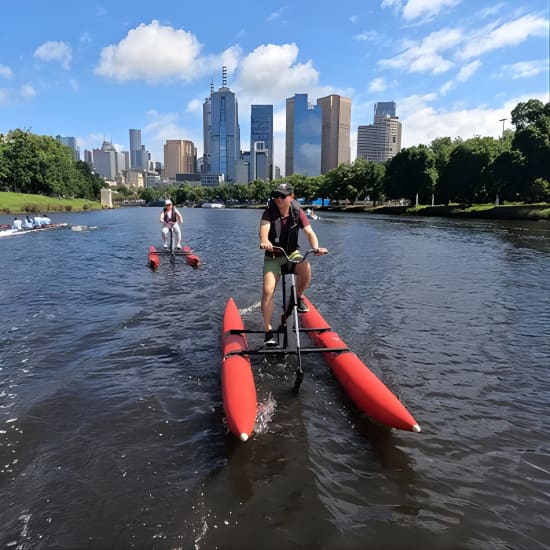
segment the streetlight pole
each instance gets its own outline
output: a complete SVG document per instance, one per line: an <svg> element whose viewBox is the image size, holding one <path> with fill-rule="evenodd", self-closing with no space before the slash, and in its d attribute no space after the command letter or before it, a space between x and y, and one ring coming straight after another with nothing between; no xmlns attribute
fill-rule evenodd
<svg viewBox="0 0 550 550"><path fill-rule="evenodd" d="M502 118L504 119L499 119L500 122L502 122L502 139L504 138L504 134L505 122L507 119L508 118Z"/></svg>

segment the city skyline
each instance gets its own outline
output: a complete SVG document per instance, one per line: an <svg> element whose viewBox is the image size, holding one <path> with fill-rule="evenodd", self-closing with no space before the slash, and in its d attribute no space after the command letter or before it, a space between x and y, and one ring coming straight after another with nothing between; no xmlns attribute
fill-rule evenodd
<svg viewBox="0 0 550 550"><path fill-rule="evenodd" d="M142 129L142 141L156 162L163 160L163 145L169 139L194 141L199 158L203 152L202 108L213 81L214 89L221 87L220 67L228 66L228 85L238 98L241 149L249 151L251 104L273 105L274 163L285 173L285 100L303 92L314 100L336 93L352 100L351 151L354 160L358 126L370 124L375 102L396 101L403 127L402 148L444 136L468 138L478 134L499 137L510 124L510 112L518 102L534 97L548 102L548 7L535 0L527 0L519 7L513 2L500 2L481 7L473 0L380 0L364 6L345 0L334 10L309 1L287 5L265 6L243 0L220 6L213 18L197 8L175 13L173 6L154 5L138 0L106 6L98 4L90 11L77 15L66 0L51 5L36 3L31 17L22 2L4 6L5 31L0 38L0 134L19 127L39 134L76 136L80 151L97 149L107 136L120 151L129 150L128 128ZM304 24L312 24L307 33L303 32Z"/></svg>

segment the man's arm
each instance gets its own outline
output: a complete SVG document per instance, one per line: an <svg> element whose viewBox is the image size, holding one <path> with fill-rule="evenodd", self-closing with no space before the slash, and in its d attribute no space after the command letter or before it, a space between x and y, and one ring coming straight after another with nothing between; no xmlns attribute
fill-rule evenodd
<svg viewBox="0 0 550 550"><path fill-rule="evenodd" d="M310 244L311 248L318 249L317 253L319 255L328 253L328 250L325 248L320 248L319 246L318 239L311 225L309 225L305 227L304 226L303 231Z"/></svg>
<svg viewBox="0 0 550 550"><path fill-rule="evenodd" d="M260 243L260 248L262 249L271 251L273 249L273 245L269 240L269 236L270 222L266 220L261 220L260 225L259 235Z"/></svg>

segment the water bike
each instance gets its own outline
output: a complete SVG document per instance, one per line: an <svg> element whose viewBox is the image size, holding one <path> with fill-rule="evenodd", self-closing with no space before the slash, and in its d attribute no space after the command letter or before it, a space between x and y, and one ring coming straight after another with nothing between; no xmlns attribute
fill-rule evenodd
<svg viewBox="0 0 550 550"><path fill-rule="evenodd" d="M168 222L169 229L167 242L162 251L153 246L149 246L148 259L148 265L152 271L156 271L160 265L160 255L165 255L169 256L170 262L174 264L178 256L184 256L187 264L195 269L199 268L201 264L200 258L195 254L193 252L189 246L185 246L180 249L176 248L175 237L173 227L173 222Z"/></svg>
<svg viewBox="0 0 550 550"><path fill-rule="evenodd" d="M283 356L294 355L297 359L293 392L298 393L303 380L302 355L310 353L321 353L345 391L357 407L370 418L379 423L396 429L421 432L418 423L395 395L360 359L328 324L313 304L304 296L304 301L310 311L302 312L298 310L294 265L303 262L310 253L315 253L319 249L311 249L297 259L290 259L283 249L274 246L286 256L288 267L281 276L282 304L281 324L274 333L277 343L275 347L260 347L252 350L248 346L246 334L264 334L263 331L246 329L236 304L232 297L228 300L224 313L221 344L222 351L221 374L222 396L228 430L245 442L253 433L257 410L256 388L251 363L251 356L278 354ZM307 334L316 347L302 347L302 334ZM287 276L290 280L289 297L287 298Z"/></svg>

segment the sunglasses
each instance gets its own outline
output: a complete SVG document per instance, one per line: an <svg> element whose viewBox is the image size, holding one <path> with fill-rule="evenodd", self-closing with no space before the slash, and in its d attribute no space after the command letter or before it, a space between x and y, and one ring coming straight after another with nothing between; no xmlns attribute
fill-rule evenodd
<svg viewBox="0 0 550 550"><path fill-rule="evenodd" d="M278 192L274 193L273 192L272 197L275 199L283 199L287 197L288 195L283 194Z"/></svg>

